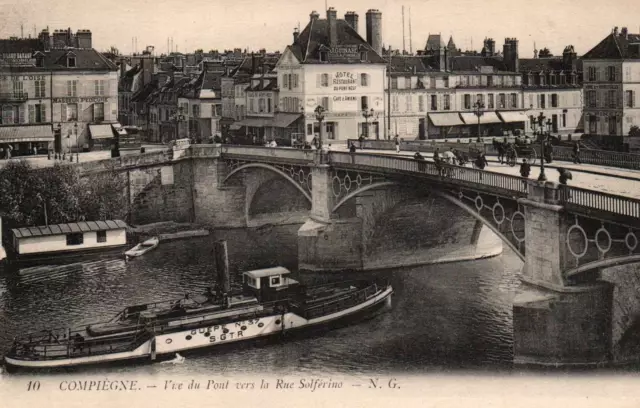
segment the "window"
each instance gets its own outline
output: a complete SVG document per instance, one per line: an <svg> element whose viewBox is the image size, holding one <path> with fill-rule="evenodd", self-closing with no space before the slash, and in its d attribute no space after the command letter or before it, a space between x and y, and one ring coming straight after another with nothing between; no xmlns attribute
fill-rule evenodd
<svg viewBox="0 0 640 408"><path fill-rule="evenodd" d="M391 78L391 89L398 89L398 79L396 76L395 78Z"/></svg>
<svg viewBox="0 0 640 408"><path fill-rule="evenodd" d="M596 67L589 67L588 70L588 81L596 81Z"/></svg>
<svg viewBox="0 0 640 408"><path fill-rule="evenodd" d="M307 124L307 135L313 135L313 124Z"/></svg>
<svg viewBox="0 0 640 408"><path fill-rule="evenodd" d="M418 100L419 104L419 110L420 112L424 112L425 111L424 104L424 96L422 95L420 95Z"/></svg>
<svg viewBox="0 0 640 408"><path fill-rule="evenodd" d="M99 243L103 243L107 242L107 231L101 230L102 231L97 231L97 242Z"/></svg>
<svg viewBox="0 0 640 408"><path fill-rule="evenodd" d="M271 98L267 98L267 112L270 113L272 112L272 102Z"/></svg>
<svg viewBox="0 0 640 408"><path fill-rule="evenodd" d="M45 89L46 89L44 80L36 80L35 82L34 80L35 90L35 97L38 98L42 98L46 97L46 93Z"/></svg>
<svg viewBox="0 0 640 408"><path fill-rule="evenodd" d="M628 91L625 91L625 107L630 107L630 108L634 107L635 103L634 99L634 91L630 90L626 90Z"/></svg>
<svg viewBox="0 0 640 408"><path fill-rule="evenodd" d="M78 119L78 105L76 104L68 104L66 105L67 111L66 120L69 121L77 121Z"/></svg>
<svg viewBox="0 0 640 408"><path fill-rule="evenodd" d="M515 93L511 93L509 98L510 100L510 107L513 108L517 108L517 94Z"/></svg>
<svg viewBox="0 0 640 408"><path fill-rule="evenodd" d="M562 116L562 127L565 128L566 128L566 114L563 113Z"/></svg>
<svg viewBox="0 0 640 408"><path fill-rule="evenodd" d="M361 110L368 110L369 106L368 105L368 97L366 96L362 96L361 99Z"/></svg>
<svg viewBox="0 0 640 408"><path fill-rule="evenodd" d="M272 277L271 280L271 286L276 286L280 285L280 282L281 280L279 276L277 277Z"/></svg>
<svg viewBox="0 0 640 408"><path fill-rule="evenodd" d="M393 95L392 102L392 111L397 112L399 109L399 96L397 95Z"/></svg>
<svg viewBox="0 0 640 408"><path fill-rule="evenodd" d="M625 66L625 81L631 81L631 67L627 66L626 68Z"/></svg>
<svg viewBox="0 0 640 408"><path fill-rule="evenodd" d="M321 51L320 54L320 61L323 62L328 62L328 55L326 51Z"/></svg>
<svg viewBox="0 0 640 408"><path fill-rule="evenodd" d="M469 94L464 94L464 109L471 109L471 95Z"/></svg>
<svg viewBox="0 0 640 408"><path fill-rule="evenodd" d="M614 90L610 90L608 91L607 92L607 107L612 108L616 108L617 106L616 95L616 91Z"/></svg>
<svg viewBox="0 0 640 408"><path fill-rule="evenodd" d="M616 71L615 66L608 66L607 69L607 77L608 81L615 81L616 79Z"/></svg>
<svg viewBox="0 0 640 408"><path fill-rule="evenodd" d="M264 98L260 98L259 100L258 98L258 109L259 113L264 113L265 111L265 100Z"/></svg>
<svg viewBox="0 0 640 408"><path fill-rule="evenodd" d="M95 80L94 82L95 96L104 96L104 80Z"/></svg>
<svg viewBox="0 0 640 408"><path fill-rule="evenodd" d="M406 100L406 111L409 112L413 112L413 102L411 93L405 96Z"/></svg>
<svg viewBox="0 0 640 408"><path fill-rule="evenodd" d="M558 95L556 94L552 94L551 97L551 107L555 108L558 107Z"/></svg>
<svg viewBox="0 0 640 408"><path fill-rule="evenodd" d="M16 97L23 97L24 94L23 89L23 82L21 81L13 81L13 96Z"/></svg>
<svg viewBox="0 0 640 408"><path fill-rule="evenodd" d="M506 106L506 95L503 93L502 93L498 95L498 108L500 109L504 109Z"/></svg>
<svg viewBox="0 0 640 408"><path fill-rule="evenodd" d="M289 79L290 75L286 74L284 74L283 77L283 89L290 89L290 83Z"/></svg>
<svg viewBox="0 0 640 408"><path fill-rule="evenodd" d="M16 120L18 116L16 110L17 107L4 105L3 107L2 105L2 124L12 124L17 123L17 120Z"/></svg>
<svg viewBox="0 0 640 408"><path fill-rule="evenodd" d="M322 97L321 100L321 105L327 112L329 109L329 97Z"/></svg>
<svg viewBox="0 0 640 408"><path fill-rule="evenodd" d="M540 107L541 109L545 109L546 107L546 96L545 94L541 94L540 97Z"/></svg>
<svg viewBox="0 0 640 408"><path fill-rule="evenodd" d="M444 86L445 88L449 88L449 77L445 77L443 78L444 80Z"/></svg>
<svg viewBox="0 0 640 408"><path fill-rule="evenodd" d="M597 120L598 120L597 116L593 115L589 115L589 134L596 134L598 133L597 124L598 126Z"/></svg>
<svg viewBox="0 0 640 408"><path fill-rule="evenodd" d="M492 94L488 94L488 101L487 108L490 109L494 109L494 95Z"/></svg>
<svg viewBox="0 0 640 408"><path fill-rule="evenodd" d="M100 122L104 121L104 103L94 103L93 106L93 121L96 122Z"/></svg>
<svg viewBox="0 0 640 408"><path fill-rule="evenodd" d="M443 95L443 109L445 110L449 110L451 109L450 102L450 95L446 94L447 95Z"/></svg>
<svg viewBox="0 0 640 408"><path fill-rule="evenodd" d="M437 111L437 95L431 95L430 98L431 99L430 104L430 109L433 111Z"/></svg>
<svg viewBox="0 0 640 408"><path fill-rule="evenodd" d="M361 81L361 86L368 86L368 74L364 73L362 73L360 77Z"/></svg>
<svg viewBox="0 0 640 408"><path fill-rule="evenodd" d="M252 98L250 99L249 100L249 112L253 113L254 111L255 113L254 104L254 99Z"/></svg>
<svg viewBox="0 0 640 408"><path fill-rule="evenodd" d="M46 123L46 104L37 104L35 105L29 105L28 110L29 119L29 123Z"/></svg>
<svg viewBox="0 0 640 408"><path fill-rule="evenodd" d="M361 51L360 54L360 60L363 61L367 61L368 59L367 51Z"/></svg>
<svg viewBox="0 0 640 408"><path fill-rule="evenodd" d="M492 87L493 85L493 76L488 76L486 77L487 79L487 85L488 87Z"/></svg>
<svg viewBox="0 0 640 408"><path fill-rule="evenodd" d="M609 124L609 134L612 135L616 135L617 133L617 127L616 118L615 116L611 116L608 118Z"/></svg>
<svg viewBox="0 0 640 408"><path fill-rule="evenodd" d="M71 68L75 68L76 66L76 57L74 56L68 56L67 59L67 67Z"/></svg>
<svg viewBox="0 0 640 408"><path fill-rule="evenodd" d="M84 238L83 233L72 233L66 235L66 242L67 246L83 245L83 239Z"/></svg>
<svg viewBox="0 0 640 408"><path fill-rule="evenodd" d="M329 82L329 78L328 74L324 73L326 74L321 74L321 86L324 87L328 87Z"/></svg>
<svg viewBox="0 0 640 408"><path fill-rule="evenodd" d="M590 107L596 107L596 91L594 90L590 90L588 91L587 92L587 106Z"/></svg>
<svg viewBox="0 0 640 408"><path fill-rule="evenodd" d="M70 80L68 81L67 82L67 96L70 97L76 97L77 95L77 80Z"/></svg>

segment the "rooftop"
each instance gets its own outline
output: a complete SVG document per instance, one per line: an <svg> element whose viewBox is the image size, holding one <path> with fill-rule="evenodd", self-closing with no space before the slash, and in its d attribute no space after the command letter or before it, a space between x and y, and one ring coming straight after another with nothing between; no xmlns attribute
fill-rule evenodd
<svg viewBox="0 0 640 408"><path fill-rule="evenodd" d="M619 33L616 28L598 44L589 51L583 56L583 59L618 59L629 58L640 59L640 34L632 34L624 31L627 29L623 28ZM629 46L633 44L638 44L634 47Z"/></svg>
<svg viewBox="0 0 640 408"><path fill-rule="evenodd" d="M108 220L106 221L85 221L73 223L57 224L43 226L27 227L12 229L14 236L18 238L24 238L44 236L59 235L81 232L88 232L104 230L126 229L128 226L123 220Z"/></svg>

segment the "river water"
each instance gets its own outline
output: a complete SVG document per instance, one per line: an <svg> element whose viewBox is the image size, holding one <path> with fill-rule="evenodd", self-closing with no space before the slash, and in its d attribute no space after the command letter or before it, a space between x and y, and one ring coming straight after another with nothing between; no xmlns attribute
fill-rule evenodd
<svg viewBox="0 0 640 408"><path fill-rule="evenodd" d="M188 357L184 364L148 364L91 368L92 372L109 374L119 372L138 374L164 372L180 374L204 374L214 372L237 374L261 372L297 375L330 373L359 374L378 372L420 373L449 371L453 369L492 371L510 366L512 357L512 301L519 283L518 276L522 263L517 256L505 248L503 255L484 260L390 270L376 273L388 276L395 290L391 308L364 322L316 336L257 346L244 346L221 352L213 350ZM90 263L59 278L36 282L15 282L5 270L0 280L0 350L7 351L15 334L46 328L74 326L111 318L127 305L177 298L188 292L201 292L215 280L213 242L217 239L227 239L232 272L278 265L295 269L297 262L296 225L263 229L220 231L209 237L164 243L156 250L128 263L117 259ZM307 282L318 280L315 276L295 272L295 277Z"/></svg>

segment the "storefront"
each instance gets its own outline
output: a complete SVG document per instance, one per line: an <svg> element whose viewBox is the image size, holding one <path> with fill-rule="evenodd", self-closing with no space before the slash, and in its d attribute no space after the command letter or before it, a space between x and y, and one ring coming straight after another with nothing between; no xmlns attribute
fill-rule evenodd
<svg viewBox="0 0 640 408"><path fill-rule="evenodd" d="M494 136L503 134L503 123L496 113L492 111L485 111L479 118L475 113L467 112L460 113L460 115L465 124L469 127L469 135L478 136L478 123L480 124L479 129L480 136Z"/></svg>
<svg viewBox="0 0 640 408"><path fill-rule="evenodd" d="M89 125L90 141L90 150L110 150L114 136L114 130L111 124L102 124L100 125Z"/></svg>
<svg viewBox="0 0 640 408"><path fill-rule="evenodd" d="M428 116L429 121L428 126L428 139L444 139L450 137L462 137L468 134L468 129L466 125L460 117L459 113L429 113Z"/></svg>
<svg viewBox="0 0 640 408"><path fill-rule="evenodd" d="M54 136L51 125L25 125L23 126L0 126L0 158L4 159L8 157L22 156L41 154L46 154L53 149ZM6 154L10 151L10 156Z"/></svg>
<svg viewBox="0 0 640 408"><path fill-rule="evenodd" d="M511 134L519 133L515 131L518 131L521 135L525 135L526 124L530 121L525 112L521 111L508 111L506 112L498 112L498 114L504 123L504 127L503 130L508 132Z"/></svg>

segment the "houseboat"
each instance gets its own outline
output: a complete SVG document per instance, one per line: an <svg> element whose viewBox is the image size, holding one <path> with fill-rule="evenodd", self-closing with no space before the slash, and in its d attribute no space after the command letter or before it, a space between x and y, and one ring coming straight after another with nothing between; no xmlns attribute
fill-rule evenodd
<svg viewBox="0 0 640 408"><path fill-rule="evenodd" d="M9 244L6 249L9 262L21 265L36 264L58 260L66 260L94 254L109 253L122 250L127 244L127 224L120 220L109 220L105 221L85 221L62 224L54 224L43 226L25 227L12 229Z"/></svg>
<svg viewBox="0 0 640 408"><path fill-rule="evenodd" d="M317 328L328 329L338 323L352 323L389 302L393 291L391 285L368 281L353 281L308 287L289 277L289 271L281 267L244 272L242 288L231 290L227 281L213 290L209 288L204 294L161 302L130 306L124 309L111 320L78 328L45 330L16 337L11 349L5 356L5 363L8 369L25 368L32 369L89 365L132 360L154 361L191 350L210 348Z"/></svg>

